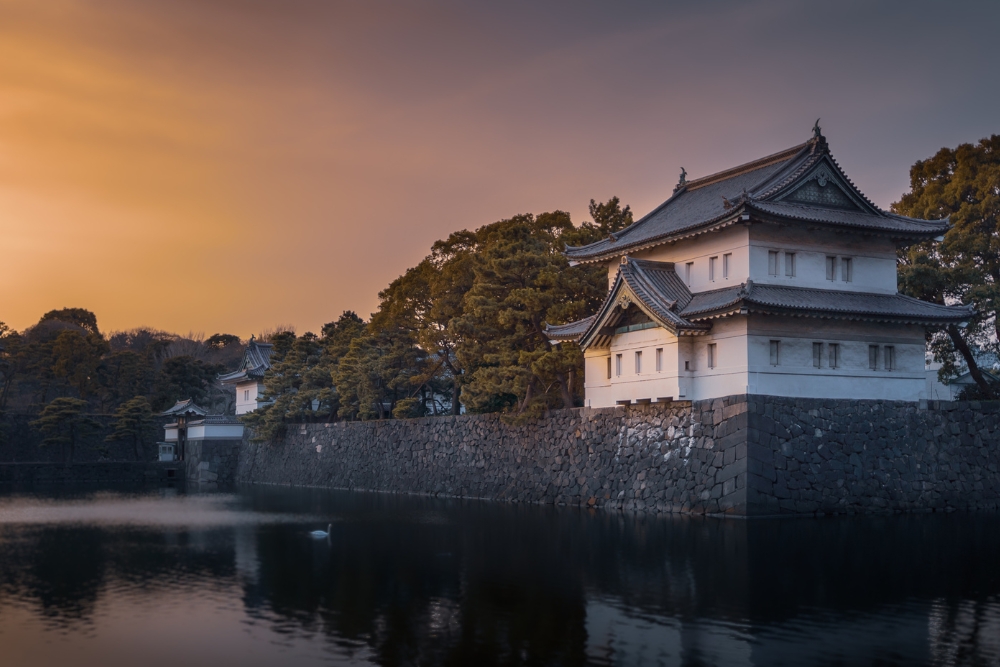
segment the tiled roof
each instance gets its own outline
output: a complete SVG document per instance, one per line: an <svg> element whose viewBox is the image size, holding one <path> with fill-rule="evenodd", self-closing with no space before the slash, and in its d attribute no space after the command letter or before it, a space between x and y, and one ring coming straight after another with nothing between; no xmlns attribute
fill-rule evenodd
<svg viewBox="0 0 1000 667"><path fill-rule="evenodd" d="M241 364L236 371L221 375L217 379L224 384L233 384L250 380L259 380L263 378L266 371L271 368L270 359L274 347L269 343L259 343L252 337L246 348Z"/></svg>
<svg viewBox="0 0 1000 667"><path fill-rule="evenodd" d="M594 320L596 316L591 316L580 320L562 325L546 325L545 332L551 340L560 341L566 340L575 341L588 329Z"/></svg>
<svg viewBox="0 0 1000 667"><path fill-rule="evenodd" d="M207 415L207 410L197 406L191 398L178 401L170 408L162 412L161 416L181 415L192 414L202 416Z"/></svg>
<svg viewBox="0 0 1000 667"><path fill-rule="evenodd" d="M710 328L710 324L692 323L677 313L690 302L692 295L675 271L673 263L649 261L625 257L620 265L614 282L604 302L578 340L584 348L594 345L605 345L609 343L612 333L608 329L614 327L629 306L633 303L647 314L658 325L676 334L686 333L704 333ZM567 326L581 326L582 322Z"/></svg>
<svg viewBox="0 0 1000 667"><path fill-rule="evenodd" d="M931 303L900 294L882 294L756 284L748 280L745 284L729 288L696 294L688 305L680 314L689 320L698 321L743 308L751 312L783 313L843 319L858 319L929 324L935 324L964 321L974 314L972 306L948 306Z"/></svg>
<svg viewBox="0 0 1000 667"><path fill-rule="evenodd" d="M187 426L208 425L239 425L243 423L237 418L233 416L221 415L209 415L200 420L189 422Z"/></svg>
<svg viewBox="0 0 1000 667"><path fill-rule="evenodd" d="M904 217L882 211L863 195L843 172L830 153L825 139L818 135L808 142L750 163L681 185L672 197L631 226L593 244L580 247L567 247L566 256L574 262L602 261L683 237L709 231L719 225L731 224L749 213L751 221L767 216L885 234L898 240L917 240L942 234L948 227L948 220L933 222ZM814 179L824 188L819 194L829 194L831 201L804 198L796 203L784 200Z"/></svg>

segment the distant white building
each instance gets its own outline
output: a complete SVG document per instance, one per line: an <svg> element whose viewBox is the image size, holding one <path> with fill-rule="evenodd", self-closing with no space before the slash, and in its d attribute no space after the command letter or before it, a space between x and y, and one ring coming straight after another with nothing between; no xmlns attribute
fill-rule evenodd
<svg viewBox="0 0 1000 667"><path fill-rule="evenodd" d="M273 348L271 344L258 342L251 336L240 365L236 371L219 376L219 381L223 384L235 385L236 393L236 400L235 413L239 415L250 412L266 404L263 399L264 391L263 378L266 371L271 367L270 360Z"/></svg>
<svg viewBox="0 0 1000 667"><path fill-rule="evenodd" d="M951 401L958 400L960 393L966 388L976 384L970 373L966 364L962 363L960 367L958 376L945 383L941 382L938 374L942 364L933 360L932 356L928 355L926 361L926 397L930 400L942 400ZM1000 384L1000 358L994 353L974 349L973 353L980 371L987 380L995 383Z"/></svg>
<svg viewBox="0 0 1000 667"><path fill-rule="evenodd" d="M609 294L596 314L581 321L547 328L552 340L578 342L584 350L586 403L592 407L673 399L697 400L743 393L819 398L859 398L915 401L926 397L925 328L968 319L973 309L933 304L897 293L896 249L944 234L950 223L907 218L881 210L859 191L836 163L817 125L810 142L692 182L681 179L671 198L628 228L591 245L566 249L572 264L599 264L608 267Z"/></svg>

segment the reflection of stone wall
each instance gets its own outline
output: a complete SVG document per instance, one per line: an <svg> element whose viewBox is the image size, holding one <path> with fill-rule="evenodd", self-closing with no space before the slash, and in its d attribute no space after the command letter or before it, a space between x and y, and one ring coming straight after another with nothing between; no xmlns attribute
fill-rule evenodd
<svg viewBox="0 0 1000 667"><path fill-rule="evenodd" d="M734 396L710 401L616 408L564 410L523 426L508 426L496 414L355 423L293 425L281 442L244 443L236 481L338 488L657 511L762 515L796 513L999 507L1000 495L1000 404L948 404L927 411L912 403Z"/></svg>

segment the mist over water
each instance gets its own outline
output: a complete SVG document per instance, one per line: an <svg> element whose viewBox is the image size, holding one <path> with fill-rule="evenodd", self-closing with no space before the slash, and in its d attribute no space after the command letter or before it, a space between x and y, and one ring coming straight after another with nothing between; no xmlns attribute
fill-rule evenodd
<svg viewBox="0 0 1000 667"><path fill-rule="evenodd" d="M733 665L996 664L1000 659L1000 518L988 513L757 521L666 518L603 512L267 487L226 494L187 495L171 490L142 495L109 492L77 495L11 494L0 496L0 643L4 667L88 665ZM307 532L333 524L329 539L311 539Z"/></svg>

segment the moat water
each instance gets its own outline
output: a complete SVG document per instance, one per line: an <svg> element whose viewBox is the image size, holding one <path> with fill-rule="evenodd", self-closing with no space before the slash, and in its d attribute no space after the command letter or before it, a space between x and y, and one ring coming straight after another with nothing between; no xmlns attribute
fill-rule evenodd
<svg viewBox="0 0 1000 667"><path fill-rule="evenodd" d="M254 488L231 494L85 492L0 493L0 663L5 667L143 666L482 665L1000 665L1000 516L964 514L742 521L668 518L580 510L294 489ZM329 539L312 539L307 532L333 524Z"/></svg>

